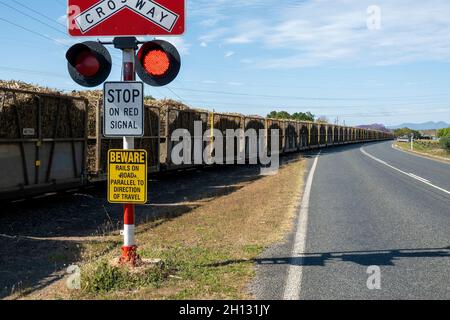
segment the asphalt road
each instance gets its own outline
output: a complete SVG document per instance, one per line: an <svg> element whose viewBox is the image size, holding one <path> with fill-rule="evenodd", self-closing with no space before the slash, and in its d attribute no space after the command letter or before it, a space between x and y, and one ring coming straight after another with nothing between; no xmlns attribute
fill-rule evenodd
<svg viewBox="0 0 450 320"><path fill-rule="evenodd" d="M294 232L287 237L287 242L270 248L258 262L258 276L251 289L260 299L450 299L450 165L392 149L391 142L377 143L339 147L321 151L313 178L308 205L305 209L307 220L302 229L301 220L305 218L304 211ZM380 282L375 281L378 270ZM310 168L315 158L310 158Z"/></svg>

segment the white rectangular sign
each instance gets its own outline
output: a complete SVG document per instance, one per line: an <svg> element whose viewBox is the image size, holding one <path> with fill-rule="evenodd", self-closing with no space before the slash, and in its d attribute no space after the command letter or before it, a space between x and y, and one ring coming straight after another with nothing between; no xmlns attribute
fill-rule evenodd
<svg viewBox="0 0 450 320"><path fill-rule="evenodd" d="M172 30L179 17L177 14L153 1L139 0L103 0L94 5L75 18L75 20L83 33L84 33L97 26L114 15L118 12L127 9L137 14L138 14L169 32Z"/></svg>
<svg viewBox="0 0 450 320"><path fill-rule="evenodd" d="M103 114L104 130L103 132L105 137L140 137L144 135L144 87L142 82L104 82L104 103Z"/></svg>

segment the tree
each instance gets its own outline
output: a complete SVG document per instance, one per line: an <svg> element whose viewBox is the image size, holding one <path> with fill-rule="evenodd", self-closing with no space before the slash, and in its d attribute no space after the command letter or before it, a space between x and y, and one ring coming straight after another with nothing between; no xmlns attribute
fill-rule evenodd
<svg viewBox="0 0 450 320"><path fill-rule="evenodd" d="M267 117L269 118L276 119L291 119L291 115L287 112L286 111L282 111L276 112L278 111L271 111L273 112L269 113Z"/></svg>
<svg viewBox="0 0 450 320"><path fill-rule="evenodd" d="M280 111L277 116L278 119L291 119L291 115L288 112L284 111Z"/></svg>
<svg viewBox="0 0 450 320"><path fill-rule="evenodd" d="M440 138L440 143L443 149L448 150L446 151L450 152L450 135L446 136Z"/></svg>
<svg viewBox="0 0 450 320"><path fill-rule="evenodd" d="M438 137L443 138L441 137L446 137L450 136L450 127L446 128L445 128L438 130L437 135Z"/></svg>
<svg viewBox="0 0 450 320"><path fill-rule="evenodd" d="M412 133L414 138L415 139L420 139L422 136L420 132L419 131L410 129L410 128L406 128L395 129L394 131L394 135L397 137L406 136L410 137Z"/></svg>
<svg viewBox="0 0 450 320"><path fill-rule="evenodd" d="M293 114L292 115L285 111L281 111L277 112L278 111L271 111L267 116L268 118L277 119L289 119L303 121L314 121L314 115L309 112L304 113L302 112L297 112Z"/></svg>
<svg viewBox="0 0 450 320"><path fill-rule="evenodd" d="M277 111L271 111L267 116L267 118L276 118L277 116Z"/></svg>
<svg viewBox="0 0 450 320"><path fill-rule="evenodd" d="M302 113L304 112L297 112L292 115L292 119L302 121L314 121L315 116L310 112Z"/></svg>

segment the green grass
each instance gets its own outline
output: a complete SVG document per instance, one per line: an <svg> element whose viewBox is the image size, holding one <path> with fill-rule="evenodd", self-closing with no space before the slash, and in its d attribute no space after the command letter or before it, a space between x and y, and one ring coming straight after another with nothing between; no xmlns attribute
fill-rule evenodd
<svg viewBox="0 0 450 320"><path fill-rule="evenodd" d="M141 298L153 290L164 286L173 287L163 298L168 299L190 299L207 295L215 298L238 299L242 296L236 290L236 284L233 280L237 281L254 275L252 258L262 253L263 247L254 245L244 245L241 252L237 255L241 258L236 258L237 254L233 251L237 248L215 248L193 247L188 248L181 246L177 246L155 249L144 248L139 253L142 258L155 259L160 259L165 262L160 265L155 265L140 273L131 272L128 267L113 266L105 258L94 264L86 265L82 270L81 286L83 294L88 297L114 298L108 294L120 291L140 291L139 296L129 296L129 298ZM174 289L181 283L180 290Z"/></svg>
<svg viewBox="0 0 450 320"><path fill-rule="evenodd" d="M81 287L83 292L90 294L99 294L106 293L118 290L134 290L146 287L158 288L167 277L169 271L165 265L160 266L158 265L153 266L140 273L136 273L130 272L128 268L124 267L114 266L105 260L101 260L100 262L89 268L83 269L81 273Z"/></svg>

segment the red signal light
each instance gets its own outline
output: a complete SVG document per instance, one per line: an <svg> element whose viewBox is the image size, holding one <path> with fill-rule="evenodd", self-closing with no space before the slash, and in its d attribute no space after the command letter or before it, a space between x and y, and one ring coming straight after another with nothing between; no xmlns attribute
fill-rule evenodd
<svg viewBox="0 0 450 320"><path fill-rule="evenodd" d="M154 40L143 44L138 53L136 59L136 71L141 80L147 84L153 86L163 86L168 84L174 80L177 76L181 67L180 56L176 48L167 41L159 40Z"/></svg>
<svg viewBox="0 0 450 320"><path fill-rule="evenodd" d="M80 53L76 59L76 63L75 67L78 72L82 75L86 77L91 77L97 74L100 68L100 64L99 62L92 52L88 51L85 51Z"/></svg>
<svg viewBox="0 0 450 320"><path fill-rule="evenodd" d="M73 80L79 85L87 87L94 87L99 85L107 79L111 71L112 65L112 59L107 49L101 44L99 42L87 41L88 42L79 43L74 45L67 51L66 56L68 63L68 71Z"/></svg>
<svg viewBox="0 0 450 320"><path fill-rule="evenodd" d="M161 76L165 74L169 70L170 64L169 58L166 53L161 50L150 50L143 58L143 65L145 70L150 74L156 76Z"/></svg>

